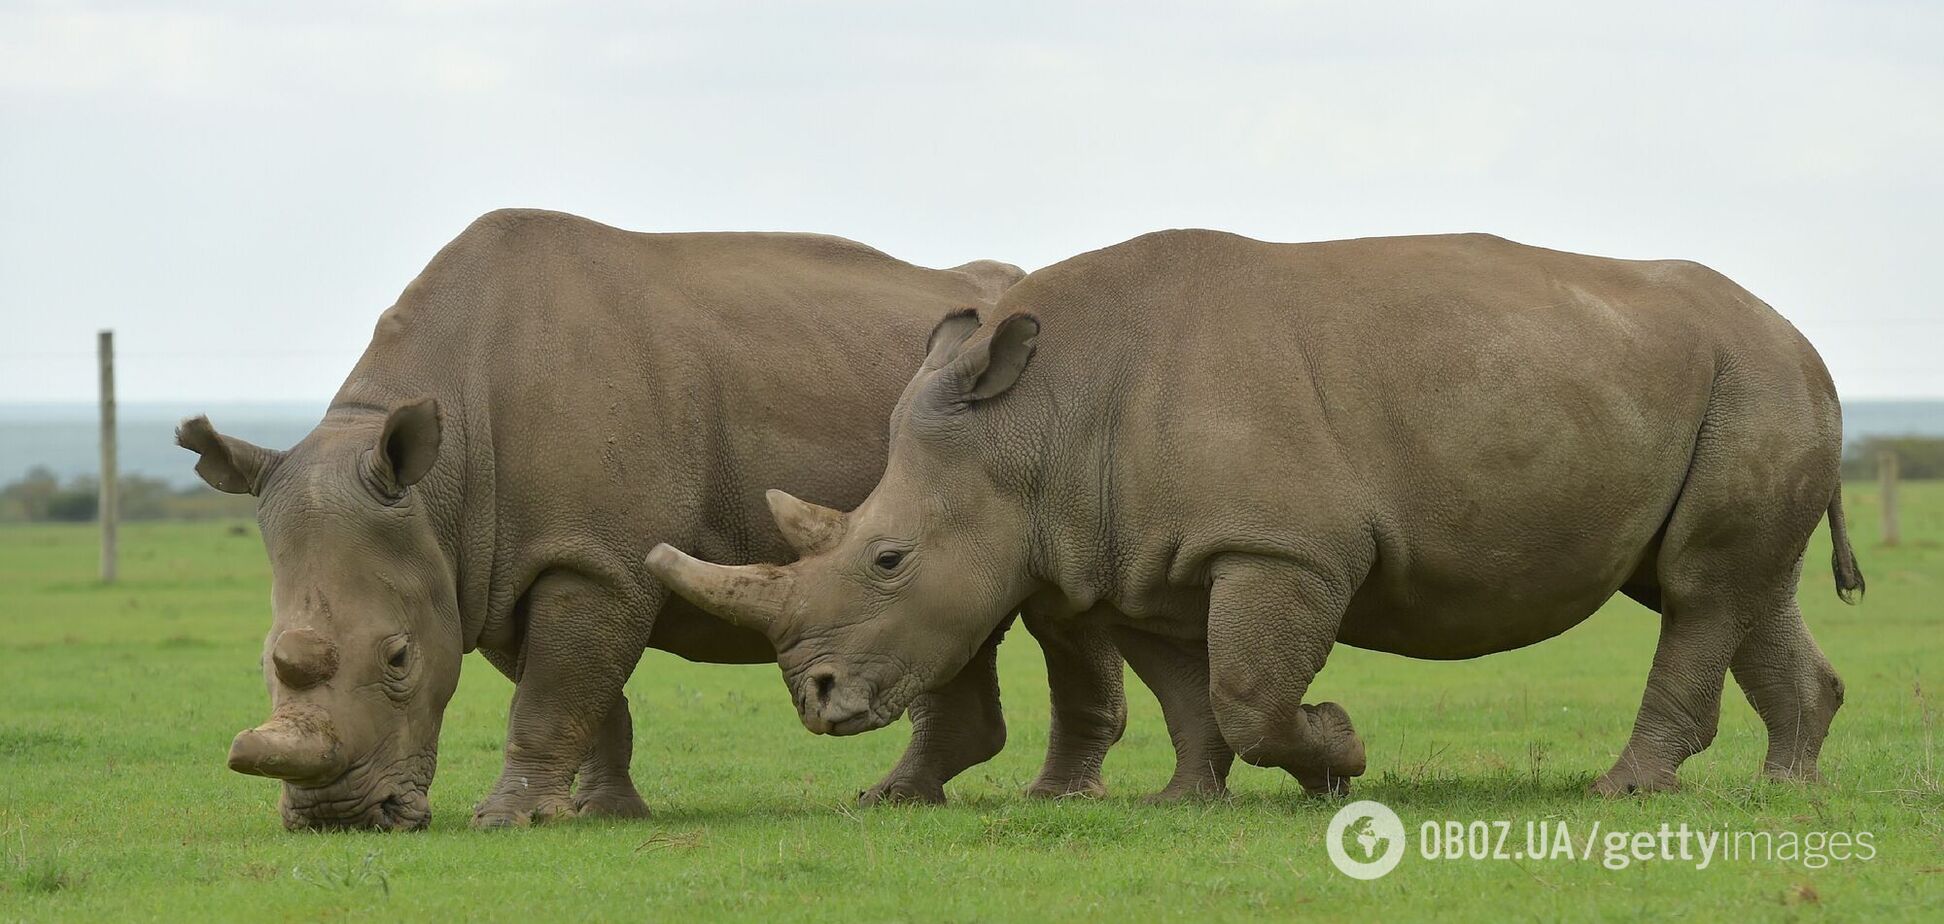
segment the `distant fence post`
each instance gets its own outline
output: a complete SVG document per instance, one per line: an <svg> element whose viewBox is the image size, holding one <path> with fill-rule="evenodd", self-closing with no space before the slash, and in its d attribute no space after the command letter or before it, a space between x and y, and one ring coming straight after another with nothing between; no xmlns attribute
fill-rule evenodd
<svg viewBox="0 0 1944 924"><path fill-rule="evenodd" d="M1900 525L1898 515L1899 458L1893 450L1879 451L1879 487L1881 502L1881 543L1886 546L1897 546L1900 541Z"/></svg>
<svg viewBox="0 0 1944 924"><path fill-rule="evenodd" d="M118 484L116 430L116 410L112 330L101 330L98 335L98 353L100 404L100 462L98 515L101 528L101 550L100 577L105 584L116 581L117 566Z"/></svg>

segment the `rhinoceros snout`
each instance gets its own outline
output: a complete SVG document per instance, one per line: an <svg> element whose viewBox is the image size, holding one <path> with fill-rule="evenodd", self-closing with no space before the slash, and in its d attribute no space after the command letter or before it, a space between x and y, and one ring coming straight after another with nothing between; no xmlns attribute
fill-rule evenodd
<svg viewBox="0 0 1944 924"><path fill-rule="evenodd" d="M849 735L869 730L870 699L859 683L846 683L837 668L826 664L808 669L801 683L800 714L807 729L818 734Z"/></svg>

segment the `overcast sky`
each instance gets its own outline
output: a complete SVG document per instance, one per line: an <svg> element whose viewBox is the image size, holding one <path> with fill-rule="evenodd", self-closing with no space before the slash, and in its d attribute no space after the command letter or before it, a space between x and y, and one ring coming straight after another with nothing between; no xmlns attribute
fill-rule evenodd
<svg viewBox="0 0 1944 924"><path fill-rule="evenodd" d="M1034 268L1156 228L1200 225L1285 241L1477 229L1551 247L1624 257L1690 257L1727 273L1793 319L1819 347L1846 397L1944 396L1944 185L1944 3L1525 4L1197 3L1149 14L1123 3L611 3L0 3L0 402L91 399L95 329L117 330L123 400L321 400L334 391L367 341L374 320L439 247L478 214L503 205L557 208L636 230L803 230L843 234L928 266L992 257Z"/></svg>

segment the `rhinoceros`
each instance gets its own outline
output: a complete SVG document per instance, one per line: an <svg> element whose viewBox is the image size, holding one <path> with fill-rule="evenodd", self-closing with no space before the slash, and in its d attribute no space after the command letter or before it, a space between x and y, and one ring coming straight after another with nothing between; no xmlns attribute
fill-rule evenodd
<svg viewBox="0 0 1944 924"><path fill-rule="evenodd" d="M1805 626L1794 595L1808 537L1827 513L1838 593L1847 601L1864 586L1845 528L1839 481L1840 407L1830 378L1813 347L1773 309L1722 275L1693 262L1616 260L1530 247L1488 235L1418 236L1286 245L1193 229L1147 235L1039 270L1006 292L985 325L969 311L947 316L893 412L888 463L879 483L850 514L821 510L823 539L790 566L710 564L663 544L651 551L649 569L706 610L770 636L806 726L845 734L875 729L959 669L1022 600L1071 625L1108 625L1127 662L1158 696L1179 753L1285 769L1310 792L1339 792L1366 767L1365 747L1340 704L1303 702L1334 643L1428 659L1463 659L1530 645L1576 626L1618 591L1661 614L1661 635L1631 738L1592 791L1608 795L1675 787L1677 767L1712 741L1730 669L1768 728L1767 774L1810 778L1844 688Z"/></svg>
<svg viewBox="0 0 1944 924"><path fill-rule="evenodd" d="M234 738L230 768L284 780L280 809L285 826L409 829L427 825L438 732L465 653L476 649L516 683L500 779L473 814L475 826L518 825L573 814L641 815L646 810L629 775L633 733L623 687L646 645L705 663L773 663L767 639L696 611L646 574L641 560L653 540L685 542L727 561L786 561L788 551L749 486L778 483L832 504L858 501L882 466L887 416L938 313L990 303L1023 272L986 260L944 271L917 267L850 240L803 233L630 233L557 212L510 210L486 214L445 247L378 321L372 341L313 432L288 451L272 451L216 432L205 417L184 421L177 442L201 455L195 470L219 491L253 494L273 574L272 623L262 658L273 707L269 721ZM1054 687L1054 736L1035 793L1097 792L1101 759L1124 723L1119 660L1108 637L1027 620L1066 683ZM991 650L912 707L914 736L903 760L863 798L942 801L944 781L997 752L1005 738Z"/></svg>

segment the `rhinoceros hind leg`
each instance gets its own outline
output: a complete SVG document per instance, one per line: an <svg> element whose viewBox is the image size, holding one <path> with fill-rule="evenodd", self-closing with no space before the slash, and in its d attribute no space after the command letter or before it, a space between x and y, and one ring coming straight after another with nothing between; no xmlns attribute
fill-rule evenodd
<svg viewBox="0 0 1944 924"><path fill-rule="evenodd" d="M1716 376L1685 479L1655 547L1652 577L1661 604L1662 630L1632 735L1612 770L1594 782L1592 792L1609 797L1676 788L1679 765L1711 743L1718 725L1721 693L1731 664L1771 732L1770 760L1789 772L1810 770L1841 688L1802 628L1795 601L1802 551L1836 491L1842 441L1833 402L1811 399L1800 381L1774 377L1718 354Z"/></svg>
<svg viewBox="0 0 1944 924"><path fill-rule="evenodd" d="M1718 727L1721 693L1731 657L1743 634L1742 623L1727 603L1715 600L1710 605L1676 599L1667 601L1657 648L1632 734L1614 766L1590 786L1593 794L1614 797L1678 789L1677 770L1688 758L1710 746Z"/></svg>
<svg viewBox="0 0 1944 924"><path fill-rule="evenodd" d="M1771 779L1814 781L1821 779L1817 760L1834 715L1843 703L1844 687L1812 637L1793 598L1775 617L1757 622L1737 650L1732 663L1734 677L1765 724L1769 738L1763 771Z"/></svg>

